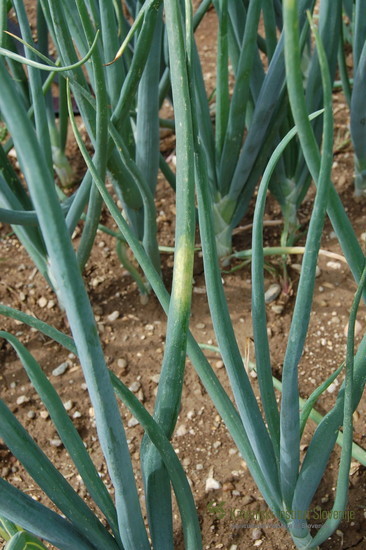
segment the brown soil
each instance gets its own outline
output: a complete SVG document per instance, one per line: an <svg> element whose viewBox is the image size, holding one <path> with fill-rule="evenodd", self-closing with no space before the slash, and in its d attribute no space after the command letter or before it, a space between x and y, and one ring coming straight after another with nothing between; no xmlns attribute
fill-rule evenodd
<svg viewBox="0 0 366 550"><path fill-rule="evenodd" d="M220 548L230 550L252 548L288 550L295 548L287 533L273 521L263 520L267 508L232 440L189 361L187 361L182 406L173 445L190 479L202 526L203 545L205 549ZM108 364L128 386L132 385L147 408L152 411L164 347L165 317L156 298L152 295L146 305L141 305L136 285L117 260L113 238L99 233L85 273L85 280L97 319ZM321 255L319 261L320 274L316 281L310 331L300 369L301 396L306 397L344 360L346 339L344 332L355 287L348 265ZM3 318L1 328L15 334L38 360L65 402L102 478L110 485L96 435L93 415L80 366L76 358L51 341L26 326ZM88 499L85 489L62 446L58 446L56 433L43 405L29 382L13 350L3 340L0 344L0 395L78 493ZM66 332L69 325L56 299L9 228L3 225L0 229L0 255L3 275L0 282L0 301L29 313ZM364 236L366 215L362 203L353 197L353 161L350 145L342 146L347 131L343 98L338 93L335 97L337 117L336 141L341 147L335 155L334 180L358 236ZM365 548L366 473L363 467L354 462L350 482L349 509L355 517L341 524L338 530L321 548L328 549ZM233 273L223 273L224 284L234 326L243 355L251 333L251 274L248 265ZM292 286L268 307L268 322L274 374L280 378L299 272L288 266ZM199 343L216 344L206 296L202 260L196 255L191 329ZM42 503L48 503L47 499L4 445L0 445L0 475ZM172 246L174 234L174 197L166 182L160 181L156 197L160 245ZM214 73L215 14L210 11L196 35L204 59L208 88L213 87ZM332 508L340 454L338 447L332 455L328 470L318 491L313 506L325 511ZM133 425L130 414L121 407L137 478L140 483L139 454L142 431L140 425ZM354 441L365 446L363 420L366 407L364 399L355 417ZM337 253L342 253L328 221L325 227L322 248ZM227 378L218 353L206 352L223 385L228 388ZM235 235L234 250L251 248L250 228ZM323 415L333 405L337 391L326 391L316 407ZM164 279L169 287L174 256L165 253L162 258ZM266 244L279 244L280 230L279 226L265 229ZM274 273L267 276L267 286L281 278L281 265L275 259L270 262ZM300 211L300 221L306 225L312 206L311 193ZM265 219L274 220L281 216L275 201L269 200ZM366 327L366 309L362 304L358 317L360 324L359 340ZM68 370L59 378L52 375L52 370L66 360ZM205 488L208 476L220 482L220 488L207 492ZM177 517L176 548L184 548ZM165 151L175 147L169 135L162 144ZM311 433L309 429L303 438L303 451ZM292 264L301 263L301 257L291 257ZM120 315L113 321L108 316L115 311ZM105 213L103 222L114 227ZM241 223L250 224L249 216ZM72 154L78 168L80 161ZM79 236L73 241L77 247Z"/></svg>

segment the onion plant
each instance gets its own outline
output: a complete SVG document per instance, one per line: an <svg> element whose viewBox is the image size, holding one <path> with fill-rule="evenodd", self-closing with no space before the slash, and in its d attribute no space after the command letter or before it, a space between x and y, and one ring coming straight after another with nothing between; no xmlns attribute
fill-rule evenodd
<svg viewBox="0 0 366 550"><path fill-rule="evenodd" d="M352 53L354 79L352 90L345 69L342 74L343 87L350 106L350 126L351 136L354 148L355 160L355 195L364 195L366 188L366 168L365 141L366 137L365 126L365 107L363 99L366 85L366 80L365 76L366 70L366 28L364 20L362 16L362 2L357 1L349 12L350 17Z"/></svg>
<svg viewBox="0 0 366 550"><path fill-rule="evenodd" d="M156 237L156 219L153 195L157 180L159 154L158 113L159 107L160 51L162 40L162 12L150 4L149 13L133 45L132 52L108 67L103 66L113 59L129 28L125 13L115 2L101 8L94 2L85 4L71 0L65 3L38 1L37 46L34 45L23 2L19 0L13 3L1 2L1 46L6 50L15 50L20 39L26 42L25 54L30 62L56 67L45 81L39 66L30 67L27 73L23 70L17 52L7 54L7 65L16 79L17 92L36 130L39 142L45 148L48 169L52 175L55 168L62 184L56 188L70 235L87 207L78 253L78 260L81 270L85 266L93 243L100 218L102 203L95 192L88 171L76 192L65 194L65 187L73 183L65 155L68 118L66 106L66 74L71 79L75 104L88 131L96 155L95 162L103 174L106 170L136 234L143 242L157 269L161 268ZM39 232L32 202L6 156L13 144L12 136L1 147L1 207L12 209L15 213L1 212L1 220L14 224L14 229L42 273L47 277L46 252ZM7 12L12 5L15 9L19 26L17 32L22 38L13 37L3 32L7 30ZM48 57L48 37L51 36L57 53L56 63ZM108 120L112 121L119 136L118 146L110 137ZM58 84L58 97L52 98L50 88L55 79ZM76 47L84 59L78 63ZM88 74L84 74L80 66L84 64ZM100 104L96 115L96 104L99 100ZM60 63L64 66L61 71L57 67ZM97 28L101 36L97 41Z"/></svg>
<svg viewBox="0 0 366 550"><path fill-rule="evenodd" d="M98 512L82 500L27 432L4 401L0 400L0 437L59 511L55 512L0 478L0 532L8 539L7 548L44 547L35 537L63 550L174 548L171 487L176 495L187 550L202 549L199 520L187 478L170 442L179 412L187 353L268 505L299 548L315 548L333 533L346 506L352 443L352 417L366 382L365 337L354 354L354 329L357 311L366 281L365 258L331 179L333 136L332 93L332 65L314 28L318 66L312 69L323 84L316 113L304 90L301 64L308 25L303 9L313 7L313 2L284 0L282 14L278 2L214 2L220 18L218 73L227 77L227 59L232 59L236 82L231 100L223 78L217 90L217 124L214 134L207 118L208 106L193 31L203 12L193 15L191 2L146 0L142 6L132 0L125 2L135 20L131 28L117 2L111 10L96 0L40 1L44 18L60 58L54 64L32 48L22 2L14 0L25 44L29 77L30 104L25 101L9 62L0 57L0 112L10 134L26 186L22 185L1 147L3 214L17 229L19 237L52 285L69 322L71 337L26 314L0 304L0 312L30 325L78 356L95 414L97 433L115 496L112 500L56 391L39 364L17 337L7 332L0 333L16 351L30 381L50 413L50 417ZM157 395L152 416L107 366L80 268L88 258L103 205L108 209L123 239L130 248L167 316L166 343ZM266 322L263 264L263 220L266 196L279 162L293 139L317 189L307 236L298 291L283 364L280 407L275 392ZM358 287L351 310L344 370L340 366L299 409L298 369L308 329L315 282L315 270L326 214L330 219ZM263 172L256 199L252 243L252 312L260 406L239 349L222 283L219 260L237 216L244 211L259 174ZM156 257L155 216L152 202L158 164L156 149L159 95L171 97L174 106L177 143L175 253L171 296L165 288ZM88 169L82 183L69 201L54 184L51 142L40 133L48 129L41 69L65 77L65 99L72 131ZM233 400L224 389L189 329L197 207L209 307L218 345L224 362ZM343 443L333 513L315 535L305 519L336 443L339 427L343 425ZM116 396L122 400L145 430L140 452L146 512L142 509ZM300 440L314 403L327 385L345 370L345 378L334 405L317 426L302 462L300 458ZM70 236L87 203L88 207L81 245L75 252ZM72 97L76 101L94 150L89 153L75 121ZM266 74L260 62L257 44L266 50L270 63ZM256 35L261 9L266 29L265 42ZM252 124L265 121L264 130L255 135ZM158 60L165 55L166 68L161 79ZM1 53L14 61L20 58L2 48ZM281 102L286 92L290 101L283 112ZM2 1L2 26L9 5ZM285 29L277 44L275 28ZM273 98L264 93L277 83ZM154 242L148 240L148 231L153 229ZM106 176L113 182L113 189L106 185ZM151 179L143 173L151 167ZM86 72L80 68L87 58ZM146 89L152 88L150 103ZM245 127L248 132L242 148Z"/></svg>

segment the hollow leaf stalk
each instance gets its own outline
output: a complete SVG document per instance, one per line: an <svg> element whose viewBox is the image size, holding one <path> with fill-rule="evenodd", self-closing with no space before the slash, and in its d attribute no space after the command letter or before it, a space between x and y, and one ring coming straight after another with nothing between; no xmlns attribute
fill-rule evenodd
<svg viewBox="0 0 366 550"><path fill-rule="evenodd" d="M183 381L191 300L194 252L195 220L194 193L194 171L192 114L190 106L186 62L186 49L184 38L181 11L177 3L169 0L164 3L166 24L169 47L170 67L176 126L177 154L176 189L176 220L175 247L172 290L167 322L166 344L154 412L154 418L163 428L167 436L171 437L176 423L179 410ZM158 549L166 548L173 543L172 536L172 517L170 497L170 484L160 457L152 445L145 440L142 446L142 464L150 528L154 546ZM161 531L159 522L164 517L165 529ZM202 542L195 541L200 547Z"/></svg>

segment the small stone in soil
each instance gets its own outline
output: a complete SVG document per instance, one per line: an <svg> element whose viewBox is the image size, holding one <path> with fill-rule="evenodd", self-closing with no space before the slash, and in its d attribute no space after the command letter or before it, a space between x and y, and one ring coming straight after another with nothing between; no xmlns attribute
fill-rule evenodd
<svg viewBox="0 0 366 550"><path fill-rule="evenodd" d="M244 497L243 495L242 503L243 505L247 505L253 502L254 500L253 496L251 495L245 495Z"/></svg>
<svg viewBox="0 0 366 550"><path fill-rule="evenodd" d="M156 374L154 375L149 379L156 384L158 384L160 379L160 374Z"/></svg>
<svg viewBox="0 0 366 550"><path fill-rule="evenodd" d="M21 405L28 402L29 401L29 397L25 396L27 395L22 395L17 398L16 403L17 405Z"/></svg>
<svg viewBox="0 0 366 550"><path fill-rule="evenodd" d="M66 361L62 363L52 371L52 375L56 377L59 376L63 375L65 373L69 366L69 362L67 361Z"/></svg>
<svg viewBox="0 0 366 550"><path fill-rule="evenodd" d="M230 482L225 482L223 485L223 491L226 492L231 491L235 489L235 486Z"/></svg>
<svg viewBox="0 0 366 550"><path fill-rule="evenodd" d="M281 292L281 286L277 283L275 283L270 286L265 293L265 301L266 303L270 303L275 300L277 299Z"/></svg>
<svg viewBox="0 0 366 550"><path fill-rule="evenodd" d="M46 307L48 301L45 297L41 297L37 302L39 306L39 307L43 308Z"/></svg>
<svg viewBox="0 0 366 550"><path fill-rule="evenodd" d="M126 359L122 358L119 358L117 362L118 369L119 368L123 370L125 370L127 367L127 363Z"/></svg>
<svg viewBox="0 0 366 550"><path fill-rule="evenodd" d="M67 410L65 411L70 411L73 406L73 404L72 400L69 400L63 403L64 407Z"/></svg>
<svg viewBox="0 0 366 550"><path fill-rule="evenodd" d="M107 317L108 321L114 321L118 319L119 315L119 311L116 310L114 311L110 314Z"/></svg>
<svg viewBox="0 0 366 550"><path fill-rule="evenodd" d="M133 427L139 424L138 420L134 417L131 417L128 422L128 427Z"/></svg>
<svg viewBox="0 0 366 550"><path fill-rule="evenodd" d="M337 388L337 384L334 382L332 383L331 383L327 389L328 394L329 393L333 393L335 392Z"/></svg>
<svg viewBox="0 0 366 550"><path fill-rule="evenodd" d="M139 381L135 381L129 386L129 390L135 393L141 388L141 383Z"/></svg>
<svg viewBox="0 0 366 550"><path fill-rule="evenodd" d="M330 260L332 261L328 261L326 265L330 268L336 270L340 270L341 268L341 263L339 262L334 261Z"/></svg>
<svg viewBox="0 0 366 550"><path fill-rule="evenodd" d="M56 447L61 447L62 445L62 441L60 439L54 438L56 439L51 439L50 441L50 445Z"/></svg>
<svg viewBox="0 0 366 550"><path fill-rule="evenodd" d="M27 417L30 419L34 419L36 415L35 411L31 410L29 412L28 410Z"/></svg>
<svg viewBox="0 0 366 550"><path fill-rule="evenodd" d="M149 300L149 295L147 294L140 294L140 302L142 306L147 305L147 304Z"/></svg>
<svg viewBox="0 0 366 550"><path fill-rule="evenodd" d="M176 436L180 437L186 435L187 433L187 429L185 425L186 424L181 424L176 431Z"/></svg>
<svg viewBox="0 0 366 550"><path fill-rule="evenodd" d="M193 293L198 294L206 294L206 287L193 287Z"/></svg>
<svg viewBox="0 0 366 550"><path fill-rule="evenodd" d="M220 489L221 488L221 484L218 481L211 477L210 477L206 479L205 487L205 491L208 492Z"/></svg>
<svg viewBox="0 0 366 550"><path fill-rule="evenodd" d="M258 540L262 537L262 533L261 529L257 528L254 528L252 532L252 539L254 540Z"/></svg>

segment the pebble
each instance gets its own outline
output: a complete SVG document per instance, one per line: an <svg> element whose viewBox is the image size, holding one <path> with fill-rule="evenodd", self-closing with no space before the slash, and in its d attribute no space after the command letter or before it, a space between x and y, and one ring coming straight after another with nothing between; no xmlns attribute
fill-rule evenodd
<svg viewBox="0 0 366 550"><path fill-rule="evenodd" d="M128 422L128 427L133 427L139 424L138 420L134 417L131 417Z"/></svg>
<svg viewBox="0 0 366 550"><path fill-rule="evenodd" d="M51 446L57 447L61 447L62 445L62 441L60 439L56 438L54 439L52 439L49 441Z"/></svg>
<svg viewBox="0 0 366 550"><path fill-rule="evenodd" d="M52 371L52 375L56 377L59 376L63 375L67 370L69 366L69 362L67 361L66 361L62 363Z"/></svg>
<svg viewBox="0 0 366 550"><path fill-rule="evenodd" d="M76 419L81 417L82 416L80 412L79 411L75 411L72 416L73 419Z"/></svg>
<svg viewBox="0 0 366 550"><path fill-rule="evenodd" d="M355 336L359 335L362 330L362 326L360 322L357 320L356 319L354 331ZM347 338L348 332L348 327L349 325L348 322L344 329L344 334Z"/></svg>
<svg viewBox="0 0 366 550"><path fill-rule="evenodd" d="M253 502L254 500L253 496L251 495L245 495L244 497L243 495L242 503L243 505L247 505Z"/></svg>
<svg viewBox="0 0 366 550"><path fill-rule="evenodd" d="M218 360L215 364L216 368L219 369L223 368L224 366L224 362L222 360Z"/></svg>
<svg viewBox="0 0 366 550"><path fill-rule="evenodd" d="M141 382L137 381L135 381L129 386L129 390L135 393L139 391L141 387Z"/></svg>
<svg viewBox="0 0 366 550"><path fill-rule="evenodd" d="M331 261L333 260L329 261L328 261L326 265L330 268L336 270L340 270L341 268L341 263L336 261Z"/></svg>
<svg viewBox="0 0 366 550"><path fill-rule="evenodd" d="M330 323L331 324L335 325L339 325L341 323L341 319L340 321L339 317L335 316L331 318Z"/></svg>
<svg viewBox="0 0 366 550"><path fill-rule="evenodd" d="M365 232L361 234L361 240L364 242L366 242L366 232Z"/></svg>
<svg viewBox="0 0 366 550"><path fill-rule="evenodd" d="M101 284L103 281L104 283L105 278L100 276L96 276L98 277L93 278L91 282L92 287L95 288Z"/></svg>
<svg viewBox="0 0 366 550"><path fill-rule="evenodd" d="M205 491L208 492L220 489L221 488L221 484L218 481L211 477L210 477L206 479L205 487Z"/></svg>
<svg viewBox="0 0 366 550"><path fill-rule="evenodd" d="M284 310L284 306L279 304L280 305L272 305L271 308L273 312L279 315L282 314L283 310Z"/></svg>
<svg viewBox="0 0 366 550"><path fill-rule="evenodd" d="M335 392L337 388L337 384L334 382L332 383L331 383L327 389L328 394L329 393L333 393Z"/></svg>
<svg viewBox="0 0 366 550"><path fill-rule="evenodd" d="M114 311L110 314L107 317L108 321L113 321L117 320L120 314L119 311L116 310Z"/></svg>
<svg viewBox="0 0 366 550"><path fill-rule="evenodd" d="M72 400L69 400L63 403L63 404L66 411L70 411L73 406L73 404Z"/></svg>
<svg viewBox="0 0 366 550"><path fill-rule="evenodd" d="M187 429L185 424L181 424L176 431L176 436L180 437L186 435L187 433Z"/></svg>
<svg viewBox="0 0 366 550"><path fill-rule="evenodd" d="M206 287L193 287L193 293L198 294L206 294Z"/></svg>
<svg viewBox="0 0 366 550"><path fill-rule="evenodd" d="M122 358L120 358L119 360L118 358L117 364L118 368L123 369L121 370L125 370L127 367L127 363L126 359Z"/></svg>
<svg viewBox="0 0 366 550"><path fill-rule="evenodd" d="M45 410L44 410L40 412L40 415L42 419L48 419L49 417L49 412Z"/></svg>
<svg viewBox="0 0 366 550"><path fill-rule="evenodd" d="M151 377L150 378L150 379L153 383L158 384L160 379L160 374L156 374Z"/></svg>
<svg viewBox="0 0 366 550"><path fill-rule="evenodd" d="M277 283L275 283L270 286L265 293L265 301L266 303L270 303L277 299L281 292L281 286Z"/></svg>
<svg viewBox="0 0 366 550"><path fill-rule="evenodd" d="M29 401L29 397L25 396L27 395L22 395L17 398L16 403L17 405L21 405L28 402Z"/></svg>
<svg viewBox="0 0 366 550"><path fill-rule="evenodd" d="M31 410L29 412L28 410L27 416L29 419L33 419L37 416L36 415L35 411Z"/></svg>
<svg viewBox="0 0 366 550"><path fill-rule="evenodd" d="M262 533L261 529L257 528L254 528L252 532L252 538L253 540L257 540L261 539L262 535Z"/></svg>
<svg viewBox="0 0 366 550"><path fill-rule="evenodd" d="M48 301L45 297L41 297L37 302L39 306L39 307L43 308L47 306Z"/></svg>
<svg viewBox="0 0 366 550"><path fill-rule="evenodd" d="M206 327L205 323L199 322L201 323L197 323L196 326L197 329L204 329Z"/></svg>
<svg viewBox="0 0 366 550"><path fill-rule="evenodd" d="M146 292L146 294L140 294L140 302L142 306L147 305L147 304L149 300L149 296Z"/></svg>

